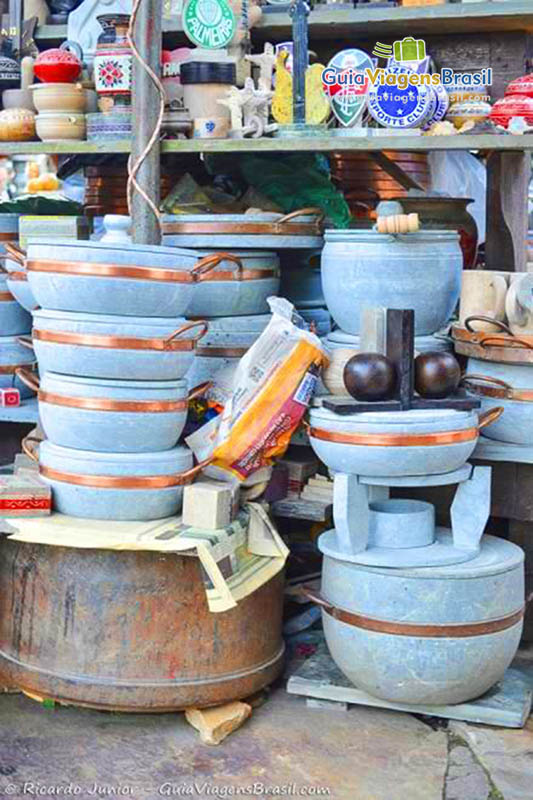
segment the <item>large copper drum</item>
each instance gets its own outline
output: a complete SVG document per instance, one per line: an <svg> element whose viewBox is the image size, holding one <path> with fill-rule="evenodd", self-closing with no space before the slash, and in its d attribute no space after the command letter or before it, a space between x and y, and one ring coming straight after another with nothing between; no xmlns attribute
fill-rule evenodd
<svg viewBox="0 0 533 800"><path fill-rule="evenodd" d="M279 574L228 612L211 613L208 609L199 559L168 553L77 549L15 542L1 538L0 543L0 676L3 684L16 686L29 694L83 706L134 712L164 712L191 706L209 706L248 696L273 681L281 671L284 648L281 633L283 574Z"/></svg>

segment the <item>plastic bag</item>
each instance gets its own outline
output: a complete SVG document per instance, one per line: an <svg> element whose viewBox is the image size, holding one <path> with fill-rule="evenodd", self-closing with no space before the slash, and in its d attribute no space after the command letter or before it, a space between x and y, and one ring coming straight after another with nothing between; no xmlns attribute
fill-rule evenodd
<svg viewBox="0 0 533 800"><path fill-rule="evenodd" d="M474 217L478 228L479 244L484 243L486 236L486 187L487 183L486 168L482 162L470 153L466 151L433 151L429 153L428 159L431 175L431 191L452 197L474 198L474 203L468 207L469 213Z"/></svg>
<svg viewBox="0 0 533 800"><path fill-rule="evenodd" d="M232 393L221 415L208 423L186 440L198 459L211 461L206 472L219 478L233 479L243 483L255 473L260 474L286 452L292 435L300 423L316 388L321 367L328 364L328 357L318 337L310 332L297 327L292 321L293 305L284 299L275 297L268 300L273 316L264 331L240 361L233 379Z"/></svg>

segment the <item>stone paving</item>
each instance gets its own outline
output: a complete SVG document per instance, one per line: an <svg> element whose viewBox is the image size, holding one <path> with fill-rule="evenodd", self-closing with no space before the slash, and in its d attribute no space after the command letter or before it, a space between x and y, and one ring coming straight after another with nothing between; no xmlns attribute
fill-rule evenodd
<svg viewBox="0 0 533 800"><path fill-rule="evenodd" d="M76 796L84 800L99 796L118 796L154 800L161 797L193 797L200 798L252 796L329 797L340 800L527 800L533 797L533 716L524 730L509 730L417 717L408 714L353 706L347 711L308 707L303 698L289 696L282 687L273 690L247 723L216 748L203 745L182 714L150 715L127 715L65 707L46 708L22 695L0 695L0 797Z"/></svg>

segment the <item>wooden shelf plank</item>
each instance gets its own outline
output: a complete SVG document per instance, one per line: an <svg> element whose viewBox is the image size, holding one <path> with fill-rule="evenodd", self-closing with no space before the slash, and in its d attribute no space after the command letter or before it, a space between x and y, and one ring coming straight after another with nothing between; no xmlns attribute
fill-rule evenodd
<svg viewBox="0 0 533 800"><path fill-rule="evenodd" d="M529 0L491 0L483 3L449 3L437 6L382 8L363 7L334 10L330 7L320 6L312 10L309 19L310 37L317 39L352 39L357 36L367 39L400 35L417 35L443 33L448 34L523 31L533 32L533 3ZM252 35L262 40L286 38L291 34L291 23L288 13L284 12L265 13ZM35 36L36 42L42 46L65 39L67 34L67 25L44 25L37 28ZM170 38L184 37L180 19L163 19L163 32Z"/></svg>
<svg viewBox="0 0 533 800"><path fill-rule="evenodd" d="M521 136L504 135L458 135L434 137L387 134L375 137L348 137L324 136L313 138L288 139L276 138L246 139L195 139L163 141L161 147L162 153L190 154L199 153L257 153L280 152L323 152L396 150L409 151L456 150L511 151L533 150L533 134ZM58 142L10 142L0 143L0 157L18 154L33 155L44 153L53 154L91 154L130 153L131 143L127 140L107 142L64 141Z"/></svg>
<svg viewBox="0 0 533 800"><path fill-rule="evenodd" d="M237 139L205 139L171 140L162 143L162 153L188 153L273 152L315 152L366 151L395 150L412 151L453 150L487 150L510 151L533 150L533 135L516 136L508 135L470 135L457 135L433 137L403 135L399 136L387 135L372 137L346 137L326 136L295 139L285 138Z"/></svg>
<svg viewBox="0 0 533 800"><path fill-rule="evenodd" d="M129 153L131 145L129 140L103 142L83 141L31 142L0 142L0 156L6 156L18 154L28 155L47 154L76 154L80 153L95 154L118 153Z"/></svg>

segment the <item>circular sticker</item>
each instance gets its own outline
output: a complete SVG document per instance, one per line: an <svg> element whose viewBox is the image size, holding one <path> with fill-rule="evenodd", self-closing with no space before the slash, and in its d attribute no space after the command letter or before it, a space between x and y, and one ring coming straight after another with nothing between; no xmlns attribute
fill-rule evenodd
<svg viewBox="0 0 533 800"><path fill-rule="evenodd" d="M214 49L224 48L232 41L236 31L236 21L234 13L226 0L188 0L182 14L182 23L184 32L189 39L200 48Z"/></svg>
<svg viewBox="0 0 533 800"><path fill-rule="evenodd" d="M368 94L368 104L369 112L376 121L385 127L398 128L412 128L420 126L425 121L436 106L436 98L429 86L408 85L404 90L397 86L379 82L371 87ZM411 70L404 67L393 67L384 70L385 77L402 73L416 74Z"/></svg>
<svg viewBox="0 0 533 800"><path fill-rule="evenodd" d="M445 116L448 110L450 103L449 95L445 88L440 84L431 87L435 97L435 109L431 116L429 116L424 126L425 130L433 124L442 120Z"/></svg>
<svg viewBox="0 0 533 800"><path fill-rule="evenodd" d="M366 105L366 96L369 85L369 80L365 70L373 68L373 61L367 53L358 49L347 49L338 53L330 60L324 73L328 77L323 82L323 87L335 115L340 124L346 127L354 126L361 116Z"/></svg>

